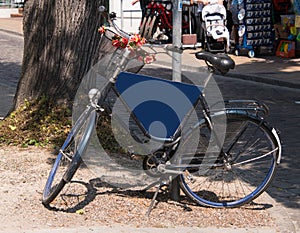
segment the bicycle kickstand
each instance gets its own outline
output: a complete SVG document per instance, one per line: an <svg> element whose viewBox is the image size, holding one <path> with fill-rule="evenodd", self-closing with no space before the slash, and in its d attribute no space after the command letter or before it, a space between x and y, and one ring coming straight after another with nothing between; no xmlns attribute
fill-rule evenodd
<svg viewBox="0 0 300 233"><path fill-rule="evenodd" d="M146 216L149 217L150 213L153 208L158 194L161 188L162 187L166 185L164 181L163 183L163 178L160 178L156 185L155 184L156 189L153 197L149 207L148 208L147 213L146 211Z"/></svg>

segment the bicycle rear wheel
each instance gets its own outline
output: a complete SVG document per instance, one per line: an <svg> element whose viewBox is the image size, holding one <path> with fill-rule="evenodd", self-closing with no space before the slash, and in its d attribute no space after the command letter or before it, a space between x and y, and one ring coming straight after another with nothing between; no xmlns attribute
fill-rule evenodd
<svg viewBox="0 0 300 233"><path fill-rule="evenodd" d="M205 152L203 148L207 148L204 142L211 140L211 133L206 123L200 125L201 138L199 148L201 148L194 157L190 164L195 165L199 165L198 169L194 167L187 168L184 174L178 177L180 185L185 194L198 204L210 207L237 207L250 202L260 195L266 189L273 179L281 149L279 139L276 132L272 131L265 122L255 117L251 117L246 114L227 114L227 120L225 140L222 150L213 160L209 160L211 164L204 164ZM186 140L191 140L192 135ZM223 160L227 157L228 161ZM205 141L202 137L206 137Z"/></svg>
<svg viewBox="0 0 300 233"><path fill-rule="evenodd" d="M96 111L89 107L78 119L60 150L52 168L50 172L43 192L42 203L45 205L49 205L58 195L64 187L66 183L70 182L72 178L82 162L82 158L81 157L84 153L87 147L89 139L94 127L96 119Z"/></svg>

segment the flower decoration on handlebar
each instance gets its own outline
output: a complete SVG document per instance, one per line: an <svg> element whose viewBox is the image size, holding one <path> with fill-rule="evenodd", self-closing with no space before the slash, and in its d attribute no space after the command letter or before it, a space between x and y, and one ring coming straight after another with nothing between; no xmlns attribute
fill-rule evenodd
<svg viewBox="0 0 300 233"><path fill-rule="evenodd" d="M114 47L121 48L125 49L128 45L128 39L120 36L118 35L114 35L112 38L112 44Z"/></svg>
<svg viewBox="0 0 300 233"><path fill-rule="evenodd" d="M132 56L137 58L139 61L143 61L145 64L149 64L155 61L155 57L153 54L149 54L149 53L142 49L141 50L142 45L146 43L146 39L142 37L138 34L135 34L131 35L129 39L126 38L116 34L111 38L112 40L112 45L115 47L124 49L126 48L130 50ZM98 29L99 34L105 34L106 28L107 27L103 26Z"/></svg>

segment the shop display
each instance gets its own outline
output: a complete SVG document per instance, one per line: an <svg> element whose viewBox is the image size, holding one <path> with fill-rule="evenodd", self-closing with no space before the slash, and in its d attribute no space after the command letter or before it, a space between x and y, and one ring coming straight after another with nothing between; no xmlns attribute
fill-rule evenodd
<svg viewBox="0 0 300 233"><path fill-rule="evenodd" d="M281 40L276 52L276 56L280 57L289 58L294 58L295 56L295 42L293 41L285 40Z"/></svg>
<svg viewBox="0 0 300 233"><path fill-rule="evenodd" d="M272 31L273 27L272 18L272 0L266 0L265 1L259 0L246 0L242 1L240 0L238 6L239 12L238 16L239 22L239 28L238 33L240 39L235 51L236 55L239 55L239 49L247 49L249 57L254 57L259 51L261 46L272 46L273 42L273 35Z"/></svg>

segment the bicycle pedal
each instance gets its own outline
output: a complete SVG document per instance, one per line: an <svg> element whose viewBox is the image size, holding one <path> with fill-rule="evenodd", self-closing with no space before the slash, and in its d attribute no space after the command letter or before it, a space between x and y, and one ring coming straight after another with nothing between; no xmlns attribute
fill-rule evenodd
<svg viewBox="0 0 300 233"><path fill-rule="evenodd" d="M136 160L141 161L143 159L142 156L134 154L130 154L130 157L132 160Z"/></svg>

